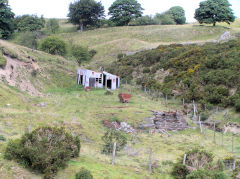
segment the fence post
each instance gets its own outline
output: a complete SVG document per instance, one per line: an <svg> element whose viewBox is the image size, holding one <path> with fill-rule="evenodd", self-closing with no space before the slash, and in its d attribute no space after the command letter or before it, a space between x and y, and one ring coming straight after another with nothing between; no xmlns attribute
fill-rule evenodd
<svg viewBox="0 0 240 179"><path fill-rule="evenodd" d="M193 110L194 114L193 117L195 120L197 116L196 115L197 110L196 107L194 100L193 101Z"/></svg>
<svg viewBox="0 0 240 179"><path fill-rule="evenodd" d="M183 97L182 103L184 106L185 102L184 98Z"/></svg>
<svg viewBox="0 0 240 179"><path fill-rule="evenodd" d="M205 128L205 139L207 139L207 128Z"/></svg>
<svg viewBox="0 0 240 179"><path fill-rule="evenodd" d="M233 171L236 167L236 156L234 156L233 165Z"/></svg>
<svg viewBox="0 0 240 179"><path fill-rule="evenodd" d="M185 165L186 159L187 154L184 154L183 163L183 165Z"/></svg>
<svg viewBox="0 0 240 179"><path fill-rule="evenodd" d="M112 160L112 164L113 166L115 162L115 158L116 148L116 142L114 142L113 149Z"/></svg>
<svg viewBox="0 0 240 179"><path fill-rule="evenodd" d="M214 143L216 143L216 125L214 121Z"/></svg>
<svg viewBox="0 0 240 179"><path fill-rule="evenodd" d="M167 106L167 93L165 96L165 106Z"/></svg>
<svg viewBox="0 0 240 179"><path fill-rule="evenodd" d="M199 115L199 124L200 132L202 133L203 132L202 127L201 121L201 117Z"/></svg>
<svg viewBox="0 0 240 179"><path fill-rule="evenodd" d="M149 172L152 173L152 148L150 148L149 155Z"/></svg>

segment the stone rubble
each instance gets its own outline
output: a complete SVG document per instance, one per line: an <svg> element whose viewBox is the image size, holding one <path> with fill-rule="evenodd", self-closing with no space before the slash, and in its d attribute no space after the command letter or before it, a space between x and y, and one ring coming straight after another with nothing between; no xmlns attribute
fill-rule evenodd
<svg viewBox="0 0 240 179"><path fill-rule="evenodd" d="M142 129L151 129L151 131L157 131L161 132L162 130L165 131L178 131L187 129L190 127L184 118L185 117L181 114L177 112L156 111L151 111L153 112L153 117L149 118L148 119L148 123L142 124L139 126L141 130ZM150 121L152 122L149 122Z"/></svg>
<svg viewBox="0 0 240 179"><path fill-rule="evenodd" d="M104 120L104 126L110 128L114 129L127 133L135 133L136 131L135 129L125 122L117 122L119 121L109 122L108 120Z"/></svg>

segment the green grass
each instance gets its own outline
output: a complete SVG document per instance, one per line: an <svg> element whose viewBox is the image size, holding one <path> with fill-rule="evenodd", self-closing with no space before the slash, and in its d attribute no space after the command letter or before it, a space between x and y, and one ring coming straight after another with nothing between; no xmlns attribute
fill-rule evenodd
<svg viewBox="0 0 240 179"><path fill-rule="evenodd" d="M42 91L43 95L39 97L30 96L0 81L0 135L7 139L0 142L0 178L9 179L21 177L28 178L41 178L41 175L25 169L13 161L8 161L3 158L5 148L9 140L18 138L28 130L31 123L33 129L38 127L47 125L60 127L64 127L75 135L80 136L82 146L79 158L69 161L66 169L62 170L58 173L56 178L63 179L74 178L75 173L79 171L82 166L92 171L94 178L122 178L126 179L131 178L164 178L171 178L170 173L172 168L171 164L176 161L186 150L198 146L204 147L208 150L214 153L216 159L231 155L231 142L226 140L225 147L222 147L219 142L215 145L212 140L212 131L208 130L208 139L205 139L204 135L200 134L199 129L195 129L191 128L185 131L179 132L172 132L170 137L159 134L138 133L137 135L128 135L128 148L136 152L136 155L130 155L124 150L117 154L115 166L110 165L111 156L102 155L101 150L102 143L101 138L106 130L103 126L102 121L106 119L110 119L117 118L128 123L137 128L139 124L143 123L145 118L153 116L151 110L181 110L181 101L170 99L166 107L163 99L153 100L148 96L137 89L130 86L125 86L117 91L111 96L104 95L105 90L101 89L94 89L87 93L82 87L74 85L77 66L75 62L59 56L55 56L23 47L4 41L0 41L0 46L4 48L11 56L15 57L24 62L29 62L29 57L35 60L41 69L34 78L29 74L25 77L31 80L35 87ZM208 26L202 26L189 24L181 26L157 26L123 27L105 28L88 31L81 33L75 32L76 28L63 20L60 22L62 29L58 35L65 39L65 42L87 46L91 49L95 49L99 52L94 58L90 64L85 64L87 67L95 69L100 66L105 66L116 59L117 54L153 48L161 44L203 42L218 38L226 29L219 26L215 28ZM150 146L153 150L153 160L158 166L153 174L148 173L148 154ZM121 104L117 96L118 92L127 92L132 94L132 100L127 104ZM236 139L236 154L240 155L240 140ZM236 119L240 117L233 111L230 112L231 116ZM37 107L40 102L46 103L46 107ZM220 141L221 134L217 133L217 140ZM222 114L218 113L218 118L222 118ZM197 126L191 124L191 127Z"/></svg>
<svg viewBox="0 0 240 179"><path fill-rule="evenodd" d="M90 48L90 49L94 49L98 52L90 64L84 64L89 68L94 68L96 69L100 66L106 66L113 61L114 61L119 53L135 52L147 49L155 48L161 44L184 43L200 43L213 40L218 39L221 34L228 30L224 27L220 26L215 27L209 26L201 26L196 24L176 25L161 25L139 26L131 26L119 27L103 28L92 30L86 31L82 33L76 32L71 32L71 25L67 24L63 21L60 21L61 27L68 33L61 33L57 35L64 39L67 43L72 44L76 44L86 46Z"/></svg>
<svg viewBox="0 0 240 179"><path fill-rule="evenodd" d="M152 116L151 110L173 110L180 109L179 102L171 99L165 108L163 98L159 101L152 100L136 89L131 89L131 87L126 87L117 91L111 96L104 95L105 90L101 89L94 89L87 93L82 87L76 86L65 88L54 88L47 91L47 97L31 97L1 83L0 96L0 135L2 135L8 140L5 142L1 141L0 153L3 154L5 146L10 139L18 138L27 130L30 123L33 129L45 125L64 127L75 135L80 135L82 147L79 158L70 161L68 167L58 173L57 178L74 178L75 173L79 171L81 167L85 167L92 171L95 178L102 178L106 177L113 178L141 178L145 177L156 178L161 175L164 178L170 178L171 165L165 164L170 161L174 162L187 150L199 146L204 147L215 154L216 158L222 158L231 155L231 144L226 143L227 147L222 147L213 143L209 133L209 137L206 141L204 135L200 135L199 130L190 129L182 132L172 132L170 137L158 134L151 135L147 133L139 133L136 135L128 135L129 142L128 147L137 152L137 155L127 155L127 151L122 151L117 155L115 167L110 165L111 157L100 153L102 144L101 137L104 133L105 129L102 123L103 119L111 119L115 117L127 122L133 126L137 127L140 123L144 122L144 118ZM12 165L22 172L22 176L27 176L31 178L37 178L41 176L32 173L13 162L5 161L1 154L0 163L2 167L0 175L0 178L14 178L16 172L10 169ZM151 146L153 149L153 159L159 166L155 173L150 175L147 170L148 160L148 151ZM129 104L121 104L117 96L118 92L130 92L133 96ZM46 108L37 107L40 102L46 102ZM240 145L240 141L236 141L236 146ZM118 106L125 107L119 110Z"/></svg>

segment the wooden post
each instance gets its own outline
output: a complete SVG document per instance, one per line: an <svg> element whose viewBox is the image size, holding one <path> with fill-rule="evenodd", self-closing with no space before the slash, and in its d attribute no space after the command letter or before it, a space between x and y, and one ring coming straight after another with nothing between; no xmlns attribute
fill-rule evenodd
<svg viewBox="0 0 240 179"><path fill-rule="evenodd" d="M152 148L150 148L149 155L149 172L152 173Z"/></svg>
<svg viewBox="0 0 240 179"><path fill-rule="evenodd" d="M236 166L236 156L234 156L233 165L233 170L235 170Z"/></svg>
<svg viewBox="0 0 240 179"><path fill-rule="evenodd" d="M187 154L184 154L183 163L184 166L186 162L186 158Z"/></svg>
<svg viewBox="0 0 240 179"><path fill-rule="evenodd" d="M216 125L214 121L214 143L216 143Z"/></svg>
<svg viewBox="0 0 240 179"><path fill-rule="evenodd" d="M165 96L165 106L167 106L167 93Z"/></svg>
<svg viewBox="0 0 240 179"><path fill-rule="evenodd" d="M195 120L197 116L196 115L197 111L196 106L194 100L193 101L193 110L194 114L193 117Z"/></svg>
<svg viewBox="0 0 240 179"><path fill-rule="evenodd" d="M114 142L113 148L112 161L112 165L114 165L115 161L116 147L116 142Z"/></svg>
<svg viewBox="0 0 240 179"><path fill-rule="evenodd" d="M205 128L205 139L207 139L207 128Z"/></svg>
<svg viewBox="0 0 240 179"><path fill-rule="evenodd" d="M185 102L184 98L183 97L182 103L184 106Z"/></svg>
<svg viewBox="0 0 240 179"><path fill-rule="evenodd" d="M201 121L201 117L199 115L199 124L200 132L202 133L203 132L202 127Z"/></svg>
<svg viewBox="0 0 240 179"><path fill-rule="evenodd" d="M234 135L232 133L232 154L234 151Z"/></svg>

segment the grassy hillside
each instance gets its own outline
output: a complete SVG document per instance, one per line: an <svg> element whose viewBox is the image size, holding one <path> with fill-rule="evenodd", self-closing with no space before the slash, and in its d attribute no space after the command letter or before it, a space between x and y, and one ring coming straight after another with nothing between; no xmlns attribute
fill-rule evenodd
<svg viewBox="0 0 240 179"><path fill-rule="evenodd" d="M34 129L40 126L50 125L51 126L64 127L75 135L80 136L82 148L81 147L80 157L69 162L68 167L58 173L57 178L73 178L74 174L83 166L88 168L93 173L94 177L99 179L104 177L115 178L141 178L145 177L156 178L171 178L169 174L171 170L172 164L181 155L190 148L201 146L212 152L216 155L216 159L231 156L231 141L226 141L224 148L213 143L212 138L213 133L208 130L208 139L206 140L203 135L199 135L199 130L190 129L183 132L172 132L170 137L158 134L139 133L136 135L128 135L128 150L124 150L117 155L115 167L110 165L111 157L101 154L101 146L102 144L101 137L106 129L103 127L102 122L105 119L117 118L130 124L136 127L143 122L145 117L149 117L153 114L149 110L170 110L179 109L179 105L173 101L169 101L169 107L165 108L162 100L158 101L153 101L145 96L143 93L135 89L133 93L133 98L129 104L120 104L117 95L117 90L112 97L104 95L105 90L94 90L88 93L81 88L77 87L61 88L48 91L48 97L31 97L25 94L20 93L16 90L7 86L0 89L1 94L0 99L1 104L0 109L0 124L1 128L0 132L7 140L6 142L0 141L0 159L1 169L0 178L16 178L20 176L28 178L40 178L41 176L25 169L16 163L7 161L3 159L3 153L7 141L19 137L30 128ZM158 165L154 174L150 175L147 170L149 146L153 148L153 159ZM45 101L47 107L39 107L35 105ZM130 88L125 88L120 91L128 91ZM236 140L236 147L240 141ZM236 152L239 153L239 148L236 148Z"/></svg>
<svg viewBox="0 0 240 179"><path fill-rule="evenodd" d="M32 84L33 88L40 92L40 93L54 87L66 87L74 83L75 75L77 66L75 61L67 60L63 57L59 56L50 55L40 51L34 50L5 41L1 40L0 43L0 48L5 56L5 60L7 58L9 59L6 68L1 70L2 72L8 74L5 76L11 76L11 78L6 78L9 83L13 86L20 88L25 85ZM28 90L23 88L23 92Z"/></svg>
<svg viewBox="0 0 240 179"><path fill-rule="evenodd" d="M77 44L87 46L91 49L99 51L90 64L88 64L89 67L96 68L100 66L108 66L112 61L116 60L117 55L121 53L126 53L140 51L146 49L156 48L159 44L186 43L199 43L213 40L218 39L220 35L229 30L227 28L219 26L218 27L193 25L194 24L180 25L167 25L139 26L133 27L129 26L121 27L103 28L82 32L84 33L75 32L71 32L74 27L61 21L62 28L66 33L61 33L58 35L70 44Z"/></svg>
<svg viewBox="0 0 240 179"><path fill-rule="evenodd" d="M168 111L183 110L180 100L170 99L166 107L163 98L153 99L138 89L128 85L124 85L111 96L104 95L105 89L97 89L87 92L81 87L75 85L75 75L77 66L74 61L59 56L55 56L20 46L4 41L0 41L0 47L8 60L7 67L10 60L16 65L17 70L12 72L14 78L0 80L0 134L6 141L0 140L0 178L6 179L19 178L41 178L41 175L24 168L15 162L4 160L4 150L9 140L18 138L27 131L30 131L38 127L47 125L60 127L64 127L75 135L80 136L81 146L80 157L68 162L68 166L57 174L56 178L63 179L74 178L75 173L79 171L82 166L89 169L95 178L125 179L132 178L172 178L170 174L174 162L190 148L203 147L207 150L213 152L216 160L231 156L240 154L240 140L236 137L234 142L235 146L233 154L231 150L231 133L225 134L225 145L221 147L221 133L216 133L217 141L213 144L213 131L206 129L207 135L200 134L199 128L186 117L191 127L187 131L171 132L171 137L161 134L150 134L146 132L140 132L134 135L127 134L128 141L127 148L117 154L115 166L110 165L111 157L101 153L102 142L101 138L106 130L102 123L104 119L118 119L126 122L137 129L140 124L145 123L145 118L153 116L151 110L163 110ZM61 21L62 30L58 35L70 44L77 44L84 45L97 50L98 53L87 67L95 69L100 66L107 66L114 61L119 53L133 52L156 47L161 44L201 42L216 39L227 30L222 27L213 28L209 26L188 25L180 26L154 26L132 27L119 27L100 29L78 33L73 26ZM127 92L132 94L132 98L129 104L121 104L116 96L120 92ZM42 94L38 96L31 96L27 89L19 90L22 84L32 84L35 89ZM153 150L153 161L156 167L151 175L148 171L148 158L150 146ZM223 118L224 111L212 115L212 118ZM229 114L238 120L238 115L232 110ZM16 82L13 88L7 80ZM6 69L0 69L0 73ZM158 75L164 77L163 73ZM11 70L11 65L7 69Z"/></svg>

